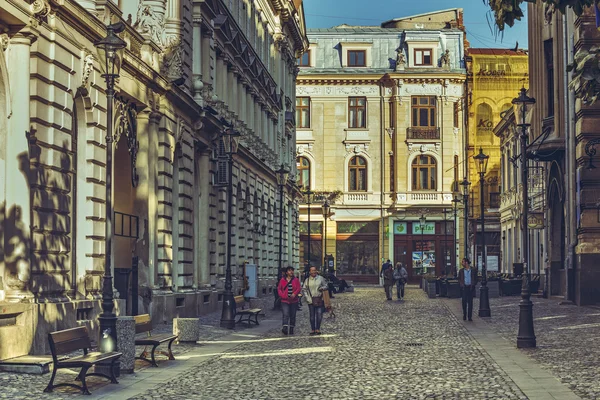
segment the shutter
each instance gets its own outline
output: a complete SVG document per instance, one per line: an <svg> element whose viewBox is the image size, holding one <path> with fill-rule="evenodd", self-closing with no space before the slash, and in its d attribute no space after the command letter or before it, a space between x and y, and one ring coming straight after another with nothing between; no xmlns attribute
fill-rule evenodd
<svg viewBox="0 0 600 400"><path fill-rule="evenodd" d="M225 159L220 158L217 160L216 181L216 185L227 185L228 183L228 161Z"/></svg>

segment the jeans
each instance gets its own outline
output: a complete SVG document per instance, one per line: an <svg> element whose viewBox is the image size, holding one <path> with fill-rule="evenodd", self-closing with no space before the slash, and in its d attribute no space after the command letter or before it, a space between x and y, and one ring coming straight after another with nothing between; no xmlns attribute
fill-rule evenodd
<svg viewBox="0 0 600 400"><path fill-rule="evenodd" d="M400 281L398 281L396 282L397 290L397 295L398 299L400 299L404 297L404 294L405 284Z"/></svg>
<svg viewBox="0 0 600 400"><path fill-rule="evenodd" d="M385 284L384 287L386 295L386 299L391 300L392 298L392 285Z"/></svg>
<svg viewBox="0 0 600 400"><path fill-rule="evenodd" d="M469 321L472 319L473 299L474 290L474 286L464 286L462 289L462 303L463 315L463 319L468 317Z"/></svg>
<svg viewBox="0 0 600 400"><path fill-rule="evenodd" d="M324 307L320 306L317 307L311 304L309 304L310 319L311 329L312 331L319 330L320 330L321 323L323 314L323 308Z"/></svg>
<svg viewBox="0 0 600 400"><path fill-rule="evenodd" d="M291 327L295 327L296 319L296 314L298 307L297 303L290 303L292 304L281 302L282 316L282 325L285 326L289 325Z"/></svg>

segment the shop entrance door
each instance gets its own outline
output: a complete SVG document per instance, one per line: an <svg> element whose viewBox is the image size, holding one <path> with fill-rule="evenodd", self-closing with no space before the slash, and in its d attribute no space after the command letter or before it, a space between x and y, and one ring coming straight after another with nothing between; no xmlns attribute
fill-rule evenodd
<svg viewBox="0 0 600 400"><path fill-rule="evenodd" d="M394 247L394 269L397 262L402 263L407 271L409 278L412 276L412 263L410 262L409 251L406 243L396 243Z"/></svg>

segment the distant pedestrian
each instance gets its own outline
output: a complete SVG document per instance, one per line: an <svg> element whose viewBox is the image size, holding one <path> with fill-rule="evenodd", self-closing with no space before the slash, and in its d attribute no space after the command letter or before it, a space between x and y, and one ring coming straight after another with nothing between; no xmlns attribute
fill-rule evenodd
<svg viewBox="0 0 600 400"><path fill-rule="evenodd" d="M384 285L387 300L392 300L392 288L394 284L394 272L393 268L389 267L391 268L386 268L383 273Z"/></svg>
<svg viewBox="0 0 600 400"><path fill-rule="evenodd" d="M459 283L462 293L463 320L467 320L472 321L473 299L477 282L477 268L471 268L470 261L464 257L461 263L462 267L459 272Z"/></svg>
<svg viewBox="0 0 600 400"><path fill-rule="evenodd" d="M323 313L324 303L322 295L323 291L328 289L326 280L318 274L317 268L311 265L309 272L309 277L304 282L303 287L304 295L309 306L310 321L311 327L311 335L320 335L322 330L320 330Z"/></svg>
<svg viewBox="0 0 600 400"><path fill-rule="evenodd" d="M398 262L394 271L393 276L396 283L397 292L397 296L398 300L403 300L404 295L405 285L407 283L408 275L407 271L404 267L402 263Z"/></svg>
<svg viewBox="0 0 600 400"><path fill-rule="evenodd" d="M383 276L384 271L389 268L393 268L393 266L390 260L389 259L384 263L383 263L381 268L380 275L381 276Z"/></svg>
<svg viewBox="0 0 600 400"><path fill-rule="evenodd" d="M278 293L281 300L282 318L282 331L285 335L290 334L294 334L294 329L295 327L298 298L301 291L301 285L299 280L294 275L294 267L288 266L285 275L280 281L278 285Z"/></svg>

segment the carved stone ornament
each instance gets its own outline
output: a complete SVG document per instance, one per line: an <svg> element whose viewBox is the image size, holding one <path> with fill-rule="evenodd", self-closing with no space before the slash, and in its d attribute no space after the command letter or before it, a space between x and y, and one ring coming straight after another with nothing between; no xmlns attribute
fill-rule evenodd
<svg viewBox="0 0 600 400"><path fill-rule="evenodd" d="M89 79L93 72L94 68L94 57L91 53L87 53L83 59L82 78L82 82L81 86L84 87L88 87Z"/></svg>
<svg viewBox="0 0 600 400"><path fill-rule="evenodd" d="M162 46L164 43L165 24L164 13L158 12L152 7L146 4L142 1L140 1L138 6L137 19L133 27L141 34L147 36L156 43Z"/></svg>
<svg viewBox="0 0 600 400"><path fill-rule="evenodd" d="M443 55L441 56L440 63L442 68L450 68L451 59L450 55L450 51L447 49Z"/></svg>
<svg viewBox="0 0 600 400"><path fill-rule="evenodd" d="M115 96L115 101L114 110L115 114L114 121L114 130L115 134L114 138L115 146L117 146L121 136L125 133L127 140L127 145L131 160L132 186L136 187L139 180L136 168L137 152L139 147L139 143L137 140L137 110L135 104L130 103L125 100Z"/></svg>
<svg viewBox="0 0 600 400"><path fill-rule="evenodd" d="M4 51L7 49L9 42L9 38L8 34L4 33L2 34L0 34L0 51Z"/></svg>
<svg viewBox="0 0 600 400"><path fill-rule="evenodd" d="M33 15L34 21L40 22L45 21L48 16L52 10L48 1L49 0L34 0L30 5L30 10Z"/></svg>
<svg viewBox="0 0 600 400"><path fill-rule="evenodd" d="M180 79L183 75L183 45L180 39L174 37L169 40L170 43L165 47L165 53L163 63L163 71L166 75L168 79L172 81L178 79Z"/></svg>
<svg viewBox="0 0 600 400"><path fill-rule="evenodd" d="M403 71L405 67L406 62L406 58L401 48L396 49L397 53L395 65L395 70L396 72Z"/></svg>

